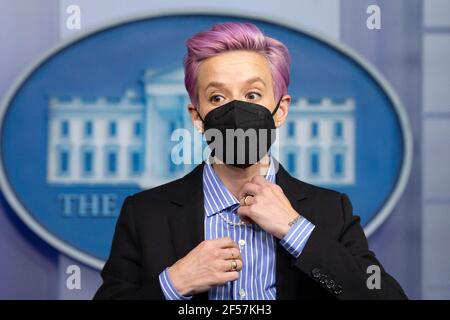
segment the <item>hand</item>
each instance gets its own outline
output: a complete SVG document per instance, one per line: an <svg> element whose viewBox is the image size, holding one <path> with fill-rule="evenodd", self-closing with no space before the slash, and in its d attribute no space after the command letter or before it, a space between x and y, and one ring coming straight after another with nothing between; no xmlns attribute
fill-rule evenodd
<svg viewBox="0 0 450 320"><path fill-rule="evenodd" d="M206 291L212 287L225 284L230 281L236 281L239 277L239 272L242 268L242 260L238 244L228 237L211 240L206 240L201 243L191 251L184 257L179 260L172 266L168 270L169 277L178 293L185 296L195 294ZM232 268L235 262L237 266L233 272Z"/></svg>
<svg viewBox="0 0 450 320"><path fill-rule="evenodd" d="M300 216L292 207L289 201L282 190L279 186L268 181L262 176L254 176L251 181L244 184L238 194L241 205L238 209L238 214L243 221L247 222L253 222L259 225L262 229L280 239L284 237L291 227L289 223ZM248 196L246 201L244 202L245 196Z"/></svg>

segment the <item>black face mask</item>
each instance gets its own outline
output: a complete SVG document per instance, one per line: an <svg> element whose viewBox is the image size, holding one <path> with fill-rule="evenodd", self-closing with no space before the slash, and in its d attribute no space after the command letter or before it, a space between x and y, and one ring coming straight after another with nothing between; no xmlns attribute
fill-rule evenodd
<svg viewBox="0 0 450 320"><path fill-rule="evenodd" d="M239 100L234 100L214 109L208 113L204 119L199 115L200 119L203 121L206 140L212 151L211 155L216 157L225 163L241 168L246 168L261 160L268 152L276 137L273 116L279 108L281 97L272 114L266 107L261 105Z"/></svg>

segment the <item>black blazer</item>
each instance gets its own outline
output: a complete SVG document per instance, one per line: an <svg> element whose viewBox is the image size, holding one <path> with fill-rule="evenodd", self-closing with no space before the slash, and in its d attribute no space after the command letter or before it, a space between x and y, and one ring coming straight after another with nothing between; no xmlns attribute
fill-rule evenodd
<svg viewBox="0 0 450 320"><path fill-rule="evenodd" d="M292 204L293 208L316 226L298 259L294 258L278 243L276 253L276 299L402 299L406 297L401 287L383 268L369 249L367 241L360 224L360 217L352 215L352 206L347 196L338 192L308 184L292 177L280 165L276 177L276 183L281 187ZM102 271L103 283L95 295L94 299L164 299L158 277L160 272L184 256L204 239L204 206L202 178L203 163L183 178L171 182L130 196L125 199L116 227L109 258ZM379 265L381 270L381 289L368 290L366 283L369 275L366 271L369 265ZM207 299L207 293L196 294L192 299Z"/></svg>

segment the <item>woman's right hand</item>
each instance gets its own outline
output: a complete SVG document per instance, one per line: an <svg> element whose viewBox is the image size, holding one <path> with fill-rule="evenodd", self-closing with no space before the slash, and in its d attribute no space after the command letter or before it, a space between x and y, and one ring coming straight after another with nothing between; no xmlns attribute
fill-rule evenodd
<svg viewBox="0 0 450 320"><path fill-rule="evenodd" d="M168 275L178 293L184 296L188 296L206 291L213 287L224 284L230 281L236 281L239 277L239 272L242 268L242 259L238 244L228 237L216 239L203 241L185 256L179 260L168 269ZM233 265L237 267L232 271Z"/></svg>

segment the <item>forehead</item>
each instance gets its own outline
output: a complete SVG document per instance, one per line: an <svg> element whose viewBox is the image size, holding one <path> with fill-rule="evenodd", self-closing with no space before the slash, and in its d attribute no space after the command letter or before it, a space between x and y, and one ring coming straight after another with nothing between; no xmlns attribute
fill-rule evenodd
<svg viewBox="0 0 450 320"><path fill-rule="evenodd" d="M226 84L238 84L246 82L249 79L259 77L269 86L271 75L269 64L264 56L255 52L240 50L242 51L229 51L207 59L200 64L198 71L198 85L200 90L205 89L209 82L222 82Z"/></svg>

